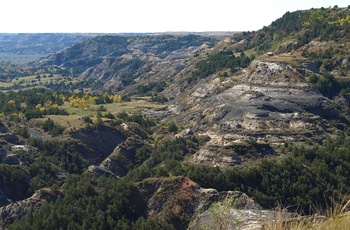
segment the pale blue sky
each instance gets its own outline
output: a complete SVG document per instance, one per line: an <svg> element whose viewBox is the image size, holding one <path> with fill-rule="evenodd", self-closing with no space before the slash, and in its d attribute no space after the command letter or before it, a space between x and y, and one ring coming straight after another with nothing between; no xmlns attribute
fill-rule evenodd
<svg viewBox="0 0 350 230"><path fill-rule="evenodd" d="M95 32L108 33L131 32L151 32L184 31L196 32L207 31L250 31L260 29L280 17L286 12L313 8L328 7L336 5L340 7L346 7L350 4L349 0L292 0L242 0L237 1L231 0L217 0L213 1L199 0L178 0L174 1L158 0L80 0L63 0L57 1L51 0L6 0L0 2L0 32Z"/></svg>

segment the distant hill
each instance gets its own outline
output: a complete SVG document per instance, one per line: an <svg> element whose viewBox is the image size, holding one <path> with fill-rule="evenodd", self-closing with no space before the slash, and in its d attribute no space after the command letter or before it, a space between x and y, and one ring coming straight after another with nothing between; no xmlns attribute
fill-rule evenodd
<svg viewBox="0 0 350 230"><path fill-rule="evenodd" d="M176 75L190 67L195 53L200 53L213 47L220 40L214 37L209 37L190 34L184 35L159 34L155 35L126 37L128 36L119 36L103 35L82 41L66 49L43 58L35 64L39 66L45 66L54 65L72 69L72 73L78 75L83 79L97 79L103 81L105 89L116 91L125 89L137 94L139 90L134 88L150 83L170 81Z"/></svg>
<svg viewBox="0 0 350 230"><path fill-rule="evenodd" d="M81 40L96 36L96 34L79 34L57 33L0 33L0 53L17 54L34 54L47 55L56 52L72 45L76 43Z"/></svg>

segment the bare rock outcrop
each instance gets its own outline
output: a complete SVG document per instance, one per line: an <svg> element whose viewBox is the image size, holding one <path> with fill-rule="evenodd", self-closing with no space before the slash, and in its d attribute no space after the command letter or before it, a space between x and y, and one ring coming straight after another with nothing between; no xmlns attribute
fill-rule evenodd
<svg viewBox="0 0 350 230"><path fill-rule="evenodd" d="M127 140L119 144L113 152L113 153L108 156L99 166L113 173L114 175L119 176L124 176L127 174L128 170L127 165L130 164L135 164L135 157L137 149L138 149L144 145L144 143L139 139L131 137L130 136Z"/></svg>
<svg viewBox="0 0 350 230"><path fill-rule="evenodd" d="M59 192L55 192L48 188L45 188L38 190L30 197L26 199L15 202L7 205L0 208L0 229L4 229L17 218L20 218L26 214L31 210L39 208L42 205L46 202L50 201L55 200L60 193Z"/></svg>
<svg viewBox="0 0 350 230"><path fill-rule="evenodd" d="M140 212L139 215L143 215L146 218L157 216L164 216L173 223L176 229L202 229L203 226L210 227L216 230L219 226L219 219L226 223L233 223L235 228L240 229L256 229L260 228L268 221L272 221L277 218L280 213L268 210L263 210L261 206L250 197L244 193L237 191L224 191L220 192L214 189L206 188L201 188L198 184L187 178L183 177L175 177L171 178L158 178L145 180L136 184L133 193L134 201L132 205ZM284 213L286 218L292 214ZM180 215L182 219L177 219Z"/></svg>
<svg viewBox="0 0 350 230"><path fill-rule="evenodd" d="M249 67L229 78L219 78L214 76L200 82L185 95L175 102L171 111L181 111L172 117L185 125L184 126L192 129L198 134L209 136L211 140L199 151L193 157L190 161L194 163L206 163L212 165L226 165L239 164L242 160L236 147L242 148L245 143L249 142L267 144L271 147L278 146L287 142L303 142L311 136L318 141L332 133L336 134L341 127L345 127L348 122L329 99L325 97L307 83L305 77L313 71L311 64L306 65L305 63L296 64L280 61L254 60ZM263 156L272 152L271 148L255 152L257 156ZM224 148L231 149L230 153L224 150L225 154L221 154Z"/></svg>
<svg viewBox="0 0 350 230"><path fill-rule="evenodd" d="M174 204L182 206L177 209L174 206L174 211L194 213L199 213L208 209L212 203L222 201L226 198L229 197L237 199L237 207L244 208L261 209L261 206L245 194L238 191L229 191L219 192L215 189L206 189L202 188L195 182L185 177L172 177L168 178L160 178L148 179L138 183L135 185L136 189L134 193L142 196L137 196L143 199L137 201L140 202L135 205L140 205L143 201L146 208L144 214L148 216L159 214L163 211L165 206ZM183 201L177 201L176 197L182 200Z"/></svg>
<svg viewBox="0 0 350 230"><path fill-rule="evenodd" d="M268 226L278 222L286 222L293 218L293 214L288 212L267 210L255 209L239 209L235 207L229 208L221 204L214 208L218 210L208 210L200 214L198 218L192 221L189 226L188 230L202 230L204 225L206 227L203 229L223 229L258 230L264 229L264 226Z"/></svg>
<svg viewBox="0 0 350 230"><path fill-rule="evenodd" d="M95 164L100 164L103 159L107 157L111 154L118 144L126 140L127 136L124 131L112 128L107 126L102 125L96 128L85 129L70 133L72 138L79 141L83 144L85 149L81 150L83 152L84 158L88 159Z"/></svg>

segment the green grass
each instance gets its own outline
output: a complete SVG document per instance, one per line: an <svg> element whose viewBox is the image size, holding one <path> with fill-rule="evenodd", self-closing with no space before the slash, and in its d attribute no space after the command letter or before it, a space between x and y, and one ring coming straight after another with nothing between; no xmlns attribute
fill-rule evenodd
<svg viewBox="0 0 350 230"><path fill-rule="evenodd" d="M50 77L49 74L42 74L40 75L41 77L39 81L39 78L38 80L36 75L27 76L23 77L18 77L8 82L0 82L0 87L11 87L15 84L19 85L25 89L30 89L36 87L44 87L44 85L49 83L51 82L55 83L59 83L63 81L67 83L71 82L74 83L74 81L70 81L61 76L62 75L55 74ZM34 84L39 84L38 86L34 86ZM42 76L46 75L46 77Z"/></svg>
<svg viewBox="0 0 350 230"><path fill-rule="evenodd" d="M68 112L69 116L59 115L49 115L44 117L46 118L33 119L33 123L41 123L49 117L56 123L59 124L65 128L68 129L75 127L77 129L81 128L85 125L83 122L82 117L86 116L90 116L93 121L95 121L97 116L98 110L101 105L97 105L89 104L88 110L84 110L84 108L80 107L75 107L71 106L69 102L65 102L63 106L59 106L60 109L63 109ZM101 111L103 116L106 112L109 112L116 116L119 113L124 111L128 113L139 113L143 110L148 108L149 109L155 109L155 110L164 108L165 106L158 103L150 102L147 97L143 98L139 98L138 100L133 100L129 102L114 103L106 104L102 104L106 111Z"/></svg>
<svg viewBox="0 0 350 230"><path fill-rule="evenodd" d="M112 103L108 104L103 104L103 106L106 110L115 115L118 113L123 111L131 113L138 113L145 109L149 108L150 109L161 109L165 107L166 106L158 103L150 102L147 97L144 98L140 98L137 100L133 100L129 102ZM61 109L65 109L69 114L79 116L83 116L96 114L98 110L101 105L97 105L91 104L88 105L88 110L84 110L84 108L80 107L74 107L69 104L69 102L65 102L64 105L60 106Z"/></svg>

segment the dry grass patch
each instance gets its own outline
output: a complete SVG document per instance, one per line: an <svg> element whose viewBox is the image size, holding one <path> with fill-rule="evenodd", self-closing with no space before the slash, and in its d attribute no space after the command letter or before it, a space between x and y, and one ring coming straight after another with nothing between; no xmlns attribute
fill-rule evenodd
<svg viewBox="0 0 350 230"><path fill-rule="evenodd" d="M42 123L48 119L48 118L52 119L55 123L60 125L65 128L65 132L68 132L72 129L78 129L82 128L87 124L83 121L83 117L91 117L92 122L96 122L98 112L101 112L102 116L106 113L109 112L114 115L124 111L128 113L139 113L146 109L153 109L155 110L162 109L167 106L158 103L150 102L145 99L135 100L128 102L115 103L107 104L103 104L104 111L99 110L102 105L97 105L89 104L85 109L81 107L74 107L67 102L58 108L65 110L70 115L47 115L43 118L32 119L31 124L37 127L40 127ZM104 120L108 120L109 119L101 118Z"/></svg>
<svg viewBox="0 0 350 230"><path fill-rule="evenodd" d="M71 106L67 101L63 105L58 108L66 110L70 115L83 116L87 116L96 115L102 105L106 111L108 111L114 115L124 111L130 113L139 113L144 110L147 109L151 109L158 110L163 109L167 106L165 105L149 101L148 98L140 98L142 99L133 100L129 102L125 102L105 104L99 105L89 104L88 106L84 107L75 107Z"/></svg>
<svg viewBox="0 0 350 230"><path fill-rule="evenodd" d="M283 214L283 210L280 210L278 215L276 219L270 220L264 225L263 229L266 230L328 230L345 230L350 229L350 212L347 211L350 204L350 200L346 201L345 199L339 203L334 203L329 207L327 209L324 214L316 214L312 216L304 216L300 215L294 218L285 218Z"/></svg>

